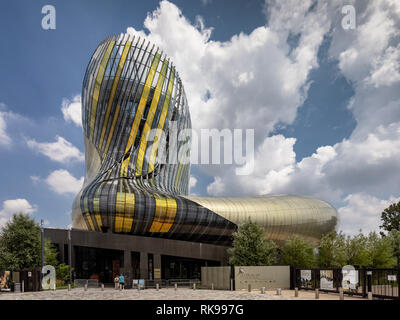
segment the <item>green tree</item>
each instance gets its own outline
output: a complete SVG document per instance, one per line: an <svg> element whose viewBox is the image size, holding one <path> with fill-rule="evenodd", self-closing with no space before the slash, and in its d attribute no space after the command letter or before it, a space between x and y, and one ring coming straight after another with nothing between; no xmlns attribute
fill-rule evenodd
<svg viewBox="0 0 400 320"><path fill-rule="evenodd" d="M294 267L307 268L311 268L315 267L316 263L316 259L313 252L313 247L308 244L305 240L297 236L293 236L286 242L282 250L282 261L285 265L289 265Z"/></svg>
<svg viewBox="0 0 400 320"><path fill-rule="evenodd" d="M66 283L70 281L69 266L63 263L60 263L56 268L56 276L57 280L61 280L64 283ZM71 268L72 272L73 272L74 268Z"/></svg>
<svg viewBox="0 0 400 320"><path fill-rule="evenodd" d="M397 261L397 265L400 266L400 231L396 230L392 230L387 235L390 240L393 251L393 254Z"/></svg>
<svg viewBox="0 0 400 320"><path fill-rule="evenodd" d="M383 236L379 236L376 232L371 232L368 237L369 248L369 252L371 256L372 263L372 267L377 268L390 268L396 265L396 259L394 256L394 251L392 245L391 238Z"/></svg>
<svg viewBox="0 0 400 320"><path fill-rule="evenodd" d="M40 225L26 214L18 213L13 215L12 220L5 225L1 231L0 236L0 264L3 269L12 270L21 270L27 268L31 269L39 267L41 264L41 259L40 252L41 248L40 235Z"/></svg>
<svg viewBox="0 0 400 320"><path fill-rule="evenodd" d="M382 225L379 227L382 229L389 232L393 230L397 230L400 231L400 202L396 203L398 204L392 204L381 213L381 217Z"/></svg>
<svg viewBox="0 0 400 320"><path fill-rule="evenodd" d="M233 247L227 250L230 256L230 263L237 266L252 266L273 265L277 260L277 247L274 242L266 240L264 230L258 225L250 220L238 226L238 231L234 233Z"/></svg>
<svg viewBox="0 0 400 320"><path fill-rule="evenodd" d="M51 244L51 240L47 238L45 240L45 260L44 264L47 265L51 265L55 267L59 264L58 257L58 253L55 247Z"/></svg>
<svg viewBox="0 0 400 320"><path fill-rule="evenodd" d="M362 234L361 229L359 234L353 237L349 236L346 238L345 245L347 265L360 266L368 266L372 264L372 257L370 254L368 243L368 237Z"/></svg>
<svg viewBox="0 0 400 320"><path fill-rule="evenodd" d="M318 258L318 263L321 268L340 268L347 264L346 249L346 239L343 233L338 233L334 231L324 236L323 236L320 242Z"/></svg>

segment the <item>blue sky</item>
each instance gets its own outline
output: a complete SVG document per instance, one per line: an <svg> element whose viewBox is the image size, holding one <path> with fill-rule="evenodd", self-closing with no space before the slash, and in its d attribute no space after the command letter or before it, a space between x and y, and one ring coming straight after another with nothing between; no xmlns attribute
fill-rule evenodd
<svg viewBox="0 0 400 320"><path fill-rule="evenodd" d="M381 209L400 198L398 173L400 149L399 79L397 66L400 58L399 40L395 31L400 20L399 7L387 0L379 7L372 2L352 1L358 17L356 30L345 30L340 26L342 1L318 2L305 1L300 5L278 5L276 1L172 1L168 2L115 0L31 1L15 0L2 3L0 13L1 52L0 67L0 160L0 223L7 221L12 211L18 209L32 214L37 220L44 219L49 226L65 227L69 225L72 201L84 173L82 155L84 151L81 127L62 112L62 106L73 112L72 104L79 94L86 66L98 43L110 35L129 31L135 33L144 31L150 40L164 39L166 52L170 54L183 78L195 128L210 127L255 128L256 138L256 172L246 180L233 174L234 167L192 166L192 194L213 196L270 193L291 193L318 197L333 204L341 215L341 229L351 233L358 229L375 230ZM56 7L56 30L45 30L41 28L42 7L48 3ZM202 51L191 60L203 70L202 75L196 74L185 57ZM184 31L181 39L168 33L165 22ZM236 74L246 76L247 83L234 84ZM241 121L246 110L259 116ZM205 92L210 92L210 101L201 100ZM56 148L65 145L68 153L64 154ZM288 75L288 80L279 83L282 74ZM286 83L293 83L289 91L283 89ZM216 111L219 115L210 120L210 114ZM376 27L371 22L383 19ZM240 105L241 98L249 104ZM214 68L224 72L213 72Z"/></svg>

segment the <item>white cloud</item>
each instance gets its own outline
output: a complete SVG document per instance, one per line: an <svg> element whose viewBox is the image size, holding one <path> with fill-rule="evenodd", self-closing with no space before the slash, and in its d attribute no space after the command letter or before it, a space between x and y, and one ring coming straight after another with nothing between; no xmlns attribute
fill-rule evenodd
<svg viewBox="0 0 400 320"><path fill-rule="evenodd" d="M28 147L45 155L51 159L51 160L63 163L66 163L73 160L80 161L84 161L84 156L82 152L68 141L62 137L56 135L56 142L41 143L37 142L33 139L27 141Z"/></svg>
<svg viewBox="0 0 400 320"><path fill-rule="evenodd" d="M208 186L207 187L207 193L210 195L215 196L220 195L225 193L226 188L225 183L223 183L220 177L216 176L214 179L214 181Z"/></svg>
<svg viewBox="0 0 400 320"><path fill-rule="evenodd" d="M189 181L189 186L190 188L194 188L196 186L197 182L197 181L196 177L195 177L191 175Z"/></svg>
<svg viewBox="0 0 400 320"><path fill-rule="evenodd" d="M81 96L80 94L73 96L72 100L65 98L62 101L62 105L61 110L63 114L64 119L68 122L72 122L77 126L83 127L82 126L82 115L81 111L82 105L81 100Z"/></svg>
<svg viewBox="0 0 400 320"><path fill-rule="evenodd" d="M209 128L254 128L265 134L256 136L257 143L262 143L263 139L278 122L291 123L295 118L297 109L305 99L308 75L312 68L317 67L317 55L318 49L329 26L326 22L326 8L321 4L315 12L306 13L313 1L308 0L301 6L290 6L291 14L296 14L303 19L302 35L298 48L292 52L286 42L289 32L286 27L274 21L268 26L262 26L253 30L249 35L244 34L234 35L228 42L210 41L212 29L205 27L200 17L195 25L191 24L174 4L162 0L159 8L146 17L144 25L148 32L147 38L158 45L169 56L176 65L184 84L190 106L194 129ZM126 32L142 36L146 34L131 27ZM203 98L209 95L209 99Z"/></svg>
<svg viewBox="0 0 400 320"><path fill-rule="evenodd" d="M83 185L84 177L78 179L73 176L66 170L60 169L61 170L56 170L52 172L45 180L49 187L55 192L59 194L67 194L69 193L74 194L78 193L82 186Z"/></svg>
<svg viewBox="0 0 400 320"><path fill-rule="evenodd" d="M361 228L364 233L367 233L373 231L380 232L379 225L381 225L380 217L383 210L393 203L400 201L400 198L391 197L387 200L381 199L362 193L358 193L356 194L350 194L345 198L346 206L339 208L339 213L340 229L349 234L356 234Z"/></svg>
<svg viewBox="0 0 400 320"><path fill-rule="evenodd" d="M0 111L0 146L9 146L11 143L11 139L9 136L6 131L7 128L6 119L5 120L6 115L5 113Z"/></svg>
<svg viewBox="0 0 400 320"><path fill-rule="evenodd" d="M37 211L37 207L36 205L32 205L25 199L14 199L12 200L7 200L3 201L2 211L1 209L0 212L0 227L5 225L12 217L13 214L16 213L32 214Z"/></svg>

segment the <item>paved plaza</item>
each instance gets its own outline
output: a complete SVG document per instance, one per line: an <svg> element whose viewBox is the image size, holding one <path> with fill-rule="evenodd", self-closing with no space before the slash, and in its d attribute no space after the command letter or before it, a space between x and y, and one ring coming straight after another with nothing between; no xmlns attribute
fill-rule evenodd
<svg viewBox="0 0 400 320"><path fill-rule="evenodd" d="M173 288L163 288L158 291L154 289L147 289L139 291L135 289L128 289L120 291L110 288L105 288L103 292L100 288L90 288L86 291L82 288L76 288L69 291L65 289L53 291L27 292L25 293L0 293L0 300L315 300L314 292L310 291L299 291L299 297L295 298L293 290L282 290L281 295L276 295L276 291L268 291L264 294L254 290L253 292L241 291L209 290L199 289L195 290L186 288L180 288L176 290ZM332 293L320 293L319 300L339 300L338 294ZM360 298L345 296L345 300L365 300Z"/></svg>

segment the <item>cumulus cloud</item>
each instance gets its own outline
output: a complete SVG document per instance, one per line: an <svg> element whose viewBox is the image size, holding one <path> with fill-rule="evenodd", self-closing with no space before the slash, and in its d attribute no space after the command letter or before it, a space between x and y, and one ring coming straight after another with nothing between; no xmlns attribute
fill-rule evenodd
<svg viewBox="0 0 400 320"><path fill-rule="evenodd" d="M72 160L79 161L83 161L84 157L83 153L71 143L62 137L56 136L56 142L38 142L33 139L27 141L28 147L32 149L45 155L52 160L57 162L66 163Z"/></svg>
<svg viewBox="0 0 400 320"><path fill-rule="evenodd" d="M209 128L253 128L260 131L260 135L256 136L260 143L266 135L278 122L291 123L295 118L297 110L306 97L307 78L311 69L317 66L317 55L318 49L329 26L326 22L326 8L320 4L315 12L306 13L313 1L308 0L301 6L286 6L293 14L297 14L304 19L304 26L299 46L291 52L286 40L290 32L281 24L273 22L268 26L261 26L248 34L234 35L228 42L210 41L212 29L205 27L203 21L198 16L196 25L189 22L175 5L167 1L162 1L158 9L148 15L144 23L148 39L155 43L172 58L184 83L192 115L194 129ZM127 33L144 36L146 32L129 27Z"/></svg>
<svg viewBox="0 0 400 320"><path fill-rule="evenodd" d="M82 105L81 100L81 95L79 94L74 96L71 100L66 98L65 97L62 101L62 105L61 110L63 114L64 119L68 122L72 122L73 123L77 126L82 127L82 116L81 109Z"/></svg>
<svg viewBox="0 0 400 320"><path fill-rule="evenodd" d="M37 211L37 207L36 205L32 205L25 199L15 199L11 200L7 200L3 201L2 209L0 211L0 227L4 226L12 217L13 214L16 213L32 214Z"/></svg>
<svg viewBox="0 0 400 320"><path fill-rule="evenodd" d="M363 232L369 232L374 231L379 232L379 225L381 225L380 216L382 211L393 203L400 201L400 198L396 198L392 196L388 200L378 198L362 193L355 194L350 194L345 198L346 206L339 208L339 218L341 229L348 234L356 234L361 228Z"/></svg>
<svg viewBox="0 0 400 320"><path fill-rule="evenodd" d="M45 180L45 181L51 190L59 194L74 194L78 193L82 186L83 185L84 177L77 179L66 170L61 168L60 170L56 170L50 173L50 174Z"/></svg>
<svg viewBox="0 0 400 320"><path fill-rule="evenodd" d="M194 188L196 186L197 182L197 178L192 175L191 174L189 181L189 188Z"/></svg>

